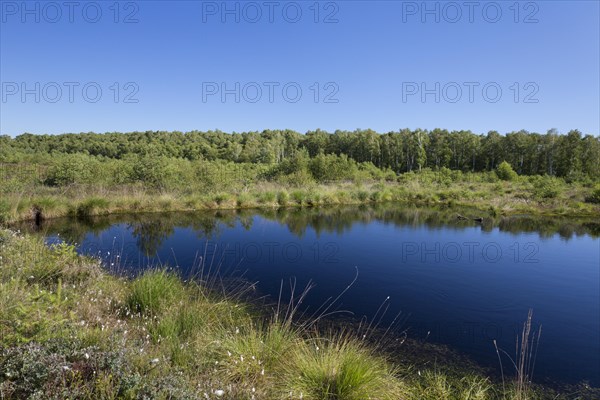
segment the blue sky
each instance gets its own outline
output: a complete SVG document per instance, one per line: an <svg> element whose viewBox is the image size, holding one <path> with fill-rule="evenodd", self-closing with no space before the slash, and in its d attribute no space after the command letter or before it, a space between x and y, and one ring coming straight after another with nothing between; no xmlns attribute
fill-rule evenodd
<svg viewBox="0 0 600 400"><path fill-rule="evenodd" d="M382 132L404 128L470 129L476 132L525 130L543 132L555 127L562 133L574 128L597 136L600 131L600 27L599 1L549 1L527 2L467 2L345 1L289 1L225 2L188 1L84 2L69 6L62 2L1 1L0 29L1 134L128 131L163 130L206 130L241 131L290 128L301 132L318 128L327 130L369 128Z"/></svg>

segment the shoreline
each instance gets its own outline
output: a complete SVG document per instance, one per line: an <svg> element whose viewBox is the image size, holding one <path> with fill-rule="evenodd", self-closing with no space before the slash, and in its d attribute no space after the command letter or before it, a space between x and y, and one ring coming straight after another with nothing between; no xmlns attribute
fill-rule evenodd
<svg viewBox="0 0 600 400"><path fill-rule="evenodd" d="M553 204L549 202L506 198L462 200L453 195L446 199L439 199L439 189L432 188L430 195L413 193L396 184L376 184L366 188L357 188L350 186L325 185L310 189L282 188L275 190L257 190L240 193L220 193L209 195L181 195L177 193L155 193L147 192L131 194L124 194L119 191L93 190L91 194L79 195L44 194L27 198L13 196L11 209L0 215L0 221L6 224L64 217L83 217L113 215L133 213L183 212L195 212L215 210L278 209L292 208L299 209L326 206L355 206L393 203L402 206L433 207L445 207L449 209L469 208L480 213L477 218L522 215L549 217L593 218L600 216L600 206L572 200Z"/></svg>
<svg viewBox="0 0 600 400"><path fill-rule="evenodd" d="M9 399L36 392L48 395L56 391L74 395L84 390L94 399L107 391L114 393L161 393L183 398L218 398L243 398L280 399L284 392L312 394L312 398L320 398L320 385L332 379L341 385L344 375L330 375L330 362L354 376L355 382L341 398L364 398L369 395L386 400L407 399L459 398L476 393L478 399L521 399L524 394L514 387L511 374L504 387L498 377L448 347L410 339L401 345L391 336L367 329L364 337L349 321L324 319L317 327L293 318L293 312L277 313L248 299L251 293L222 290L208 283L182 282L175 274L155 268L134 278L115 276L106 271L97 259L77 255L71 245L46 246L42 239L0 229L3 268L0 272L0 322L3 365L8 368L0 392ZM547 384L534 384L526 388L528 399L570 399L567 390L576 390L583 399L598 395L598 388L588 388L585 383L566 386L564 392ZM38 362L44 372L35 379L29 379L27 362ZM309 380L297 375L298 369L312 374ZM84 379L93 370L96 379ZM55 366L60 370L55 377L51 372ZM20 311L13 310L18 299ZM431 357L438 361L432 369Z"/></svg>

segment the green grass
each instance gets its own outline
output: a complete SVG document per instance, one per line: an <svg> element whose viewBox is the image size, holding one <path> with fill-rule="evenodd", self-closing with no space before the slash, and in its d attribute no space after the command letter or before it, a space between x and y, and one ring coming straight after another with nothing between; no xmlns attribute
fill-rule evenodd
<svg viewBox="0 0 600 400"><path fill-rule="evenodd" d="M183 300L184 294L184 288L182 283L178 276L163 269L157 270L149 270L132 282L126 302L129 311L133 313L147 313L155 315L168 306Z"/></svg>
<svg viewBox="0 0 600 400"><path fill-rule="evenodd" d="M108 200L104 198L96 197L92 197L85 200L78 205L77 204L76 212L77 216L82 217L88 217L92 215L96 215L103 212L108 209L110 204ZM43 210L49 210L45 205L40 204L39 208Z"/></svg>
<svg viewBox="0 0 600 400"><path fill-rule="evenodd" d="M433 358L419 367L406 360L402 349L388 352L382 345L375 347L347 330L304 328L291 319L266 313L240 300L240 293L230 292L213 283L182 282L175 273L162 269L152 269L132 279L106 274L97 260L78 256L72 246L64 244L47 247L40 238L20 235L8 230L0 230L0 398L5 399L219 399L311 399L360 400L369 399L514 400L547 398L536 387L508 377L505 387L468 366L440 365ZM557 399L594 398L597 392L578 387L578 396L553 395Z"/></svg>
<svg viewBox="0 0 600 400"><path fill-rule="evenodd" d="M366 179L356 183L340 181L328 184L293 185L284 183L258 180L243 187L234 187L217 192L215 187L209 191L197 189L192 185L185 189L157 189L140 185L115 185L107 187L90 184L61 187L50 187L39 184L26 192L6 192L0 202L0 222L8 223L34 219L35 210L39 210L44 218L50 218L71 215L82 217L135 212L189 211L211 209L294 207L309 207L321 205L358 204L392 202L422 206L443 205L454 207L468 206L476 208L486 213L493 207L495 215L527 214L542 215L593 216L600 214L600 191L595 185L574 182L566 183L563 179L545 176L517 177L510 181L500 181L494 174L474 173L440 178L441 173L430 171L419 173L410 173L399 176L395 181Z"/></svg>
<svg viewBox="0 0 600 400"><path fill-rule="evenodd" d="M360 400L367 399L396 400L402 398L403 386L395 377L393 369L385 359L376 356L361 342L349 335L336 335L328 339L320 339L304 342L300 345L294 347L292 354L286 363L284 376L279 385L282 398L289 393L292 398L301 398L309 400Z"/></svg>

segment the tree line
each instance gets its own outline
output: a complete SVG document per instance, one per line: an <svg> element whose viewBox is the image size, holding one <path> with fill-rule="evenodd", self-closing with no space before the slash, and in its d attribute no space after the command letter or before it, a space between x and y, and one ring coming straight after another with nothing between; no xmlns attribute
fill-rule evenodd
<svg viewBox="0 0 600 400"><path fill-rule="evenodd" d="M151 131L124 133L89 133L50 135L23 134L16 137L0 136L0 162L42 162L60 154L83 154L103 159L127 159L130 155L211 161L221 160L235 163L280 164L302 156L312 159L318 156L338 156L360 163L370 163L379 168L399 173L417 171L427 168L437 170L444 168L466 172L493 171L505 160L519 175L549 175L574 180L600 177L600 137L582 133L576 129L562 135L553 129L544 134L533 133L523 130L502 135L494 130L481 135L468 131L405 129L381 134L369 129L364 130L328 132L319 129L302 134L291 130L265 130L261 132L227 133L218 130L205 132L196 131L180 132Z"/></svg>

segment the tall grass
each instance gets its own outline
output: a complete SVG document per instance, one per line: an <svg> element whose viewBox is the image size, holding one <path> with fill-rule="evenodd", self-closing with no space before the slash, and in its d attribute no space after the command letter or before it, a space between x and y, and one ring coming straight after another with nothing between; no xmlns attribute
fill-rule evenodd
<svg viewBox="0 0 600 400"><path fill-rule="evenodd" d="M516 337L515 356L513 359L506 351L498 348L496 341L494 339L494 344L499 360L501 369L503 385L504 390L506 391L506 386L504 374L504 368L502 364L501 352L507 356L515 371L515 379L512 385L510 392L512 400L526 400L532 398L532 378L534 371L536 358L542 330L541 325L537 330L532 330L533 309L530 309L526 320L523 325L521 335Z"/></svg>
<svg viewBox="0 0 600 400"><path fill-rule="evenodd" d="M39 210L44 219L68 215L83 217L117 213L270 207L302 207L332 204L353 204L387 202L397 202L424 205L474 206L487 213L492 207L495 213L503 215L525 212L535 214L564 214L585 216L596 215L600 209L591 189L577 183L568 184L556 179L535 177L500 182L488 179L487 174L462 174L440 180L432 170L401 175L395 180L385 182L368 176L356 183L348 181L301 185L256 178L243 184L220 186L217 181L211 183L210 190L193 181L188 184L167 185L161 188L135 183L106 185L101 183L80 183L56 187L37 184L26 191L0 186L0 224L34 219L34 210Z"/></svg>
<svg viewBox="0 0 600 400"><path fill-rule="evenodd" d="M283 379L278 383L282 397L287 395L291 398L300 398L310 400L360 400L369 399L396 400L402 398L403 388L401 384L394 376L394 370L383 358L375 356L366 346L351 335L346 333L342 333L329 338L319 338L294 347L291 356L285 364Z"/></svg>

